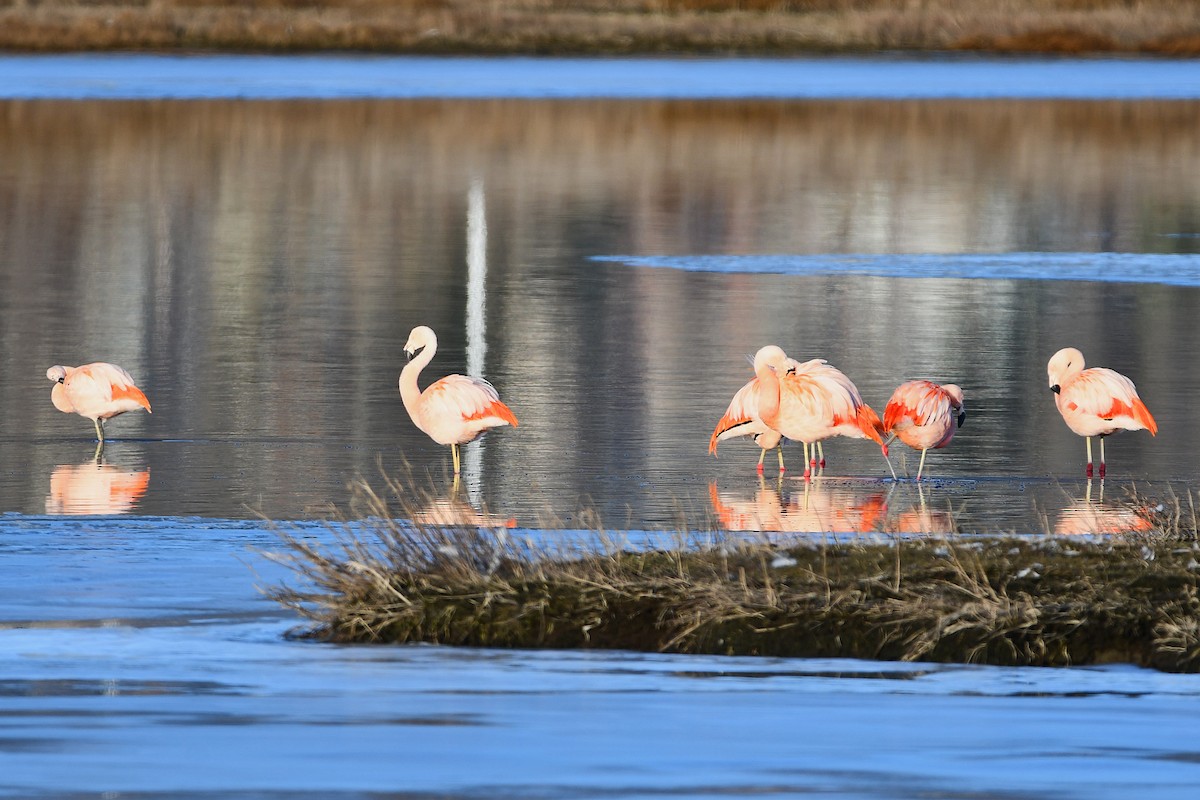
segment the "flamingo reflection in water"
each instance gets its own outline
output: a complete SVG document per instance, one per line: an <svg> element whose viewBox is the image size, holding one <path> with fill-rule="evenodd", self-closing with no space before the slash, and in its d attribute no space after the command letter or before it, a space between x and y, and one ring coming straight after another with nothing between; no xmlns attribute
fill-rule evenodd
<svg viewBox="0 0 1200 800"><path fill-rule="evenodd" d="M760 477L757 489L747 498L743 493L719 492L716 483L710 483L710 500L721 529L743 532L817 533L864 533L881 530L887 510L886 493L872 490L866 494L843 485L829 486L824 479L805 481L802 489L788 493L784 492L782 479L768 484Z"/></svg>
<svg viewBox="0 0 1200 800"><path fill-rule="evenodd" d="M97 460L81 464L65 464L55 468L50 479L50 490L45 502L46 513L56 515L120 515L134 510L147 491L150 479L150 470L135 471Z"/></svg>
<svg viewBox="0 0 1200 800"><path fill-rule="evenodd" d="M1072 535L1081 534L1114 534L1144 532L1152 529L1153 525L1149 517L1134 507L1104 502L1104 483L1100 480L1097 494L1093 497L1093 481L1088 479L1083 499L1072 499L1061 511L1054 528L1056 534Z"/></svg>
<svg viewBox="0 0 1200 800"><path fill-rule="evenodd" d="M886 461L887 448L882 439L882 422L874 410L864 403L854 383L842 372L820 358L799 364L776 345L761 347L754 357L755 379L741 389L748 392L739 409L733 403L717 424L710 439L710 452L716 453L716 443L728 435L746 435L735 432L745 427L748 434L760 425L786 438L803 443L805 459L804 478L810 478L818 467L825 467L822 440L835 436L870 439L879 444ZM748 413L752 405L755 414Z"/></svg>
<svg viewBox="0 0 1200 800"><path fill-rule="evenodd" d="M411 516L412 522L418 525L437 526L473 527L490 529L501 528L513 528L517 526L517 520L477 509L463 498L460 480L456 475L450 489L445 496L429 496L426 501L413 509Z"/></svg>
<svg viewBox="0 0 1200 800"><path fill-rule="evenodd" d="M917 535L942 534L951 534L959 532L954 516L948 509L936 509L931 506L926 497L924 487L918 484L917 489L918 499L916 503L894 515L889 528L889 532ZM893 508L897 505L893 500Z"/></svg>

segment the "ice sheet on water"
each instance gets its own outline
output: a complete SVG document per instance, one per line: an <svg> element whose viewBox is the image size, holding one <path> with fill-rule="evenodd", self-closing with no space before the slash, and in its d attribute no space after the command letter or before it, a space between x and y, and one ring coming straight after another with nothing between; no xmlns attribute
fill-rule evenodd
<svg viewBox="0 0 1200 800"><path fill-rule="evenodd" d="M427 57L92 54L17 56L0 57L0 97L94 99L205 98L273 99L288 98L685 98L696 99L941 98L1186 99L1200 98L1200 61L1179 60L1034 58L1024 59L882 57L802 59L725 58L431 58Z"/></svg>
<svg viewBox="0 0 1200 800"><path fill-rule="evenodd" d="M854 274L874 277L1018 280L1063 280L1132 283L1153 283L1180 286L1200 286L1200 255L1190 254L1116 253L1063 253L1021 252L988 254L818 254L814 255L788 254L659 256L612 255L594 257L595 261L624 263L632 266L665 268L704 272L813 276Z"/></svg>

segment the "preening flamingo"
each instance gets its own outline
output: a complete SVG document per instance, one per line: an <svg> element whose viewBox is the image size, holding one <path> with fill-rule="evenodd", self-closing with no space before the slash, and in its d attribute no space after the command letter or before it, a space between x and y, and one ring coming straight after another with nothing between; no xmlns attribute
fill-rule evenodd
<svg viewBox="0 0 1200 800"><path fill-rule="evenodd" d="M883 423L885 433L897 438L910 447L922 451L916 480L920 482L927 450L947 446L966 417L962 389L954 384L940 385L928 380L912 380L902 384L894 391L885 408Z"/></svg>
<svg viewBox="0 0 1200 800"><path fill-rule="evenodd" d="M781 446L783 437L780 433L766 425L758 415L758 378L755 377L736 392L727 409L710 438L709 452L716 455L718 442L742 436L751 436L753 440L761 449L756 472L762 474L765 454L772 449L777 449L780 473L786 472ZM793 360L789 359L791 368L800 365Z"/></svg>
<svg viewBox="0 0 1200 800"><path fill-rule="evenodd" d="M1149 430L1152 435L1156 435L1157 423L1140 398L1132 381L1118 372L1105 368L1085 368L1084 356L1077 348L1060 349L1050 360L1047 368L1050 388L1055 394L1055 403L1067 426L1075 433L1086 438L1087 446L1086 476L1093 477L1091 437L1100 436L1100 454L1099 477L1105 477L1104 437L1120 430Z"/></svg>
<svg viewBox="0 0 1200 800"><path fill-rule="evenodd" d="M144 393L135 384L133 379L127 371L116 365L104 362L96 362L76 367L56 365L47 370L47 378L54 382L51 398L55 407L65 413L76 413L93 421L99 444L104 442L104 421L121 414L142 408L150 414L151 406Z"/></svg>
<svg viewBox="0 0 1200 800"><path fill-rule="evenodd" d="M404 348L409 360L399 376L399 390L405 407L415 425L438 443L451 446L455 476L460 473L460 445L473 441L492 428L507 425L517 426L518 422L512 411L501 401L495 388L485 379L455 374L448 375L431 384L422 392L418 385L418 376L436 353L437 339L433 330L426 326L418 326L412 330Z"/></svg>
<svg viewBox="0 0 1200 800"><path fill-rule="evenodd" d="M804 476L810 477L817 461L819 442L833 436L871 439L880 445L886 460L887 448L881 437L882 423L877 414L863 401L856 387L848 377L821 358L798 364L787 356L782 349L774 345L766 345L755 354L754 364L756 379L751 382L758 418L766 427L789 439L803 443L806 465ZM715 442L726 432L745 422L727 413L718 423L710 442L710 451L715 452Z"/></svg>

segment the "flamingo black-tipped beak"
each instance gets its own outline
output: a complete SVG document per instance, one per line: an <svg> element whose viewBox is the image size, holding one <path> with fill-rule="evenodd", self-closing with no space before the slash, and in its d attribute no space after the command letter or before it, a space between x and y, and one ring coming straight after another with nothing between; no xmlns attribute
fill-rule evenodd
<svg viewBox="0 0 1200 800"><path fill-rule="evenodd" d="M1050 386L1050 389L1053 393L1058 394L1061 392L1061 387L1057 384Z"/></svg>
<svg viewBox="0 0 1200 800"><path fill-rule="evenodd" d="M958 415L957 422L957 427L961 428L965 420L967 415L965 411L963 411Z"/></svg>
<svg viewBox="0 0 1200 800"><path fill-rule="evenodd" d="M411 350L405 350L406 355L408 360L410 361L423 351L424 346Z"/></svg>

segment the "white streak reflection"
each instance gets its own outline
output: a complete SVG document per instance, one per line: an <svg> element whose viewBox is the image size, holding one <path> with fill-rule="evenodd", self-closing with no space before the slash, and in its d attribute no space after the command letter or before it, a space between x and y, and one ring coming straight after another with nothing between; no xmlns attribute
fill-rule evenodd
<svg viewBox="0 0 1200 800"><path fill-rule="evenodd" d="M471 376L483 376L486 352L486 261L487 233L484 190L482 180L474 179L468 193L467 218L467 257L468 275L466 321L467 342L466 346L467 374ZM480 482L483 445L482 440L465 447L463 451L465 480L470 502L477 505L480 501Z"/></svg>

